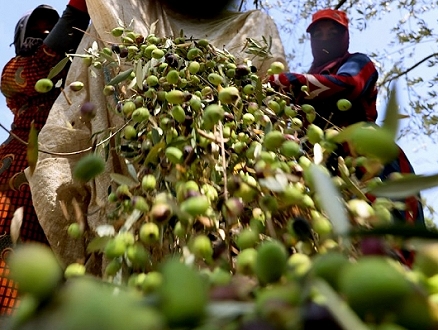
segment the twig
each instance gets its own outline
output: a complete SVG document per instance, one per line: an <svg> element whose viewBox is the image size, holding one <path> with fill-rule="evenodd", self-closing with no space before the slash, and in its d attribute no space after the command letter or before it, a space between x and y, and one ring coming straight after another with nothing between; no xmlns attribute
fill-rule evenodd
<svg viewBox="0 0 438 330"><path fill-rule="evenodd" d="M197 132L198 133L203 137L207 138L209 140L218 144L220 144L222 142L228 142L230 138L224 139L222 135L218 140L217 137L213 136L198 128L197 129L196 128Z"/></svg>
<svg viewBox="0 0 438 330"><path fill-rule="evenodd" d="M62 156L71 156L76 155L90 151L103 144L110 140L113 137L130 123L130 121L128 121L108 137L95 145L82 150L77 151L73 152L59 153L42 150L39 150L40 152L45 153L51 155L64 157Z"/></svg>
<svg viewBox="0 0 438 330"><path fill-rule="evenodd" d="M345 0L341 0L335 7L334 9L337 10L347 1Z"/></svg>
<svg viewBox="0 0 438 330"><path fill-rule="evenodd" d="M97 37L86 31L78 28L77 27L73 27L73 29L75 29L91 37L101 41L102 42L109 44L117 44L117 43L106 41L102 39L99 37ZM75 54L71 54L69 55L73 55Z"/></svg>
<svg viewBox="0 0 438 330"><path fill-rule="evenodd" d="M28 144L27 142L23 140L19 137L10 131L5 127L1 124L0 125L1 129L2 128L8 133L16 139L22 143L26 145Z"/></svg>
<svg viewBox="0 0 438 330"><path fill-rule="evenodd" d="M94 146L83 149L78 151L62 153L53 152L42 149L37 150L42 153L48 154L54 156L72 156L87 152L92 150L108 141L128 125L130 121L128 121L108 137L105 139L101 141ZM29 143L25 141L7 129L0 123L0 127L4 129L7 132L13 137L22 143L27 146L28 144Z"/></svg>
<svg viewBox="0 0 438 330"><path fill-rule="evenodd" d="M240 0L242 1L240 2L238 11L240 12L242 9L242 5L243 7L244 0Z"/></svg>
<svg viewBox="0 0 438 330"><path fill-rule="evenodd" d="M221 121L219 121L218 129L219 133L220 144L222 161L223 175L224 184L223 187L223 193L225 201L229 200L228 199L228 190L227 186L228 178L227 180L226 159L225 144L223 136L223 125ZM229 226L228 219L225 219L225 237L226 243L228 247L228 259L231 269L233 269L232 254L232 250L230 230Z"/></svg>
<svg viewBox="0 0 438 330"><path fill-rule="evenodd" d="M61 88L61 91L65 98L67 102L71 107L72 103L70 99L67 95L64 88Z"/></svg>
<svg viewBox="0 0 438 330"><path fill-rule="evenodd" d="M223 137L223 125L221 121L220 121L218 126L219 134L219 142L221 149L222 165L223 169L224 183L224 197L226 201L228 198L227 180L227 176L226 167L227 169L226 161L225 142L225 141Z"/></svg>
<svg viewBox="0 0 438 330"><path fill-rule="evenodd" d="M270 211L266 211L265 214L266 219L266 223L268 230L270 236L275 239L277 238L276 233L272 220L272 215Z"/></svg>
<svg viewBox="0 0 438 330"><path fill-rule="evenodd" d="M382 85L388 82L391 82L408 73L417 67L424 62L433 57L438 57L438 53L434 53L424 58L409 68L402 72L398 74L394 77L391 77L390 79L382 81L381 84Z"/></svg>

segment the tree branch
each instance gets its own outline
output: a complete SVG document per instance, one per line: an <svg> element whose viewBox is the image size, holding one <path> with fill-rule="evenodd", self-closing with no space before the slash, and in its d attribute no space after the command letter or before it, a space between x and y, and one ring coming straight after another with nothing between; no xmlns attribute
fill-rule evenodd
<svg viewBox="0 0 438 330"><path fill-rule="evenodd" d="M337 10L347 1L345 0L341 0L335 7L334 9Z"/></svg>
<svg viewBox="0 0 438 330"><path fill-rule="evenodd" d="M438 57L438 53L434 53L424 58L409 68L393 77L391 77L388 79L381 82L381 86L382 85L388 82L392 82L393 80L397 79L402 76L408 73L417 67L421 64L433 57Z"/></svg>

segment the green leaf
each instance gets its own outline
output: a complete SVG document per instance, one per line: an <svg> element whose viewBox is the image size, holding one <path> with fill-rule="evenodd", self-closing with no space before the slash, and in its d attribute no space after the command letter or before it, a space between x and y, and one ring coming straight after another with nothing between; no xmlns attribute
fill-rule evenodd
<svg viewBox="0 0 438 330"><path fill-rule="evenodd" d="M327 213L329 219L332 223L334 232L339 235L344 235L350 230L350 222L347 216L347 212L343 204L343 200L339 192L330 177L326 173L322 171L318 165L312 164L310 166L310 171L315 187L316 192L320 199L323 210ZM347 242L343 243L347 245Z"/></svg>
<svg viewBox="0 0 438 330"><path fill-rule="evenodd" d="M113 181L118 184L121 185L125 184L126 185L131 188L137 186L138 184L138 182L129 177L126 176L121 174L115 173L111 173L110 176Z"/></svg>
<svg viewBox="0 0 438 330"><path fill-rule="evenodd" d="M163 130L159 127L154 127L152 130L152 141L154 144L158 144L162 139L163 134L164 134Z"/></svg>
<svg viewBox="0 0 438 330"><path fill-rule="evenodd" d="M38 160L38 133L36 129L33 121L32 121L28 139L27 152L27 159L30 170L30 172L32 175L34 171Z"/></svg>
<svg viewBox="0 0 438 330"><path fill-rule="evenodd" d="M398 199L416 195L421 191L438 186L438 174L430 175L430 176L410 174L398 179L391 181L385 181L381 184L374 188L368 192L375 196L391 198Z"/></svg>
<svg viewBox="0 0 438 330"><path fill-rule="evenodd" d="M136 222L140 219L143 214L141 211L134 209L132 213L129 216L122 227L121 228L119 232L128 232Z"/></svg>
<svg viewBox="0 0 438 330"><path fill-rule="evenodd" d="M267 134L273 130L273 125L271 121L267 122L269 123L266 123L264 130L264 134L266 135Z"/></svg>
<svg viewBox="0 0 438 330"><path fill-rule="evenodd" d="M110 236L105 236L101 237L96 237L90 241L88 245L87 246L87 252L90 253L99 252L103 251L107 243L111 238Z"/></svg>
<svg viewBox="0 0 438 330"><path fill-rule="evenodd" d="M209 319L217 320L218 322L222 322L225 320L230 322L238 318L253 312L255 308L255 303L251 302L233 301L214 301L210 302L207 306L207 311L209 315Z"/></svg>
<svg viewBox="0 0 438 330"><path fill-rule="evenodd" d="M47 77L48 79L52 79L53 78L61 72L65 67L69 61L70 59L69 57L65 57L52 68L49 73Z"/></svg>
<svg viewBox="0 0 438 330"><path fill-rule="evenodd" d="M128 173L131 175L131 180L132 178L135 182L139 183L138 179L137 178L137 174L135 166L131 163L128 163L127 166ZM135 158L134 159L135 161Z"/></svg>
<svg viewBox="0 0 438 330"><path fill-rule="evenodd" d="M143 82L144 78L143 71L143 63L141 59L140 58L136 64L136 79L137 87L140 89L138 90L143 90Z"/></svg>
<svg viewBox="0 0 438 330"><path fill-rule="evenodd" d="M328 308L328 309L337 321L342 329L369 330L370 328L359 318L355 312L353 312L346 302L331 288L331 286L324 281L320 279L315 279L313 284L315 288L323 297L325 301L324 306Z"/></svg>
<svg viewBox="0 0 438 330"><path fill-rule="evenodd" d="M133 72L133 68L131 68L127 70L120 73L109 82L108 85L115 85L129 78L130 77L132 72Z"/></svg>
<svg viewBox="0 0 438 330"><path fill-rule="evenodd" d="M287 186L288 182L287 177L283 174L282 176L279 172L275 177L270 176L265 178L260 178L259 181L260 186L264 187L274 192L283 192Z"/></svg>
<svg viewBox="0 0 438 330"><path fill-rule="evenodd" d="M356 184L356 183L352 181L350 177L347 175L346 171L348 172L348 169L343 158L339 156L338 161L338 166L341 170L340 170L340 175L341 177L344 181L349 191L359 198L360 199L368 201L368 199L366 196L360 189ZM345 168L347 170L342 170Z"/></svg>
<svg viewBox="0 0 438 330"><path fill-rule="evenodd" d="M385 129L392 135L393 139L395 139L398 132L398 127L399 117L398 110L399 106L398 106L396 89L394 86L390 92L390 97L386 108L385 115L385 119L384 117L382 128Z"/></svg>
<svg viewBox="0 0 438 330"><path fill-rule="evenodd" d="M104 52L100 52L99 55L98 61L103 62L105 61L109 63L115 62L115 59L110 55Z"/></svg>
<svg viewBox="0 0 438 330"><path fill-rule="evenodd" d="M163 141L161 141L161 142L155 145L149 152L145 160L144 159L144 164L146 165L150 163L155 163L158 156L158 154L166 145L167 144Z"/></svg>

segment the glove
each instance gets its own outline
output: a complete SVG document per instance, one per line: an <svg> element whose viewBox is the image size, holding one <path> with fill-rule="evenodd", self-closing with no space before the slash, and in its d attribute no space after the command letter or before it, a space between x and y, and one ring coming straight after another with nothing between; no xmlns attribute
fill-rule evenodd
<svg viewBox="0 0 438 330"><path fill-rule="evenodd" d="M290 86L290 82L286 74L284 73L280 73L282 74L278 74L270 75L268 80L272 87L286 88Z"/></svg>
<svg viewBox="0 0 438 330"><path fill-rule="evenodd" d="M70 0L68 4L68 5L77 9L83 12L88 12L86 2L85 0Z"/></svg>

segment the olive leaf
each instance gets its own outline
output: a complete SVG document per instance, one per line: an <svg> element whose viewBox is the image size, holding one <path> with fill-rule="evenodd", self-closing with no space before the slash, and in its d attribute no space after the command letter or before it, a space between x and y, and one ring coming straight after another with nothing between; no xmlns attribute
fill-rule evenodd
<svg viewBox="0 0 438 330"><path fill-rule="evenodd" d="M264 187L274 192L279 192L279 193L284 191L288 184L287 176L281 173L279 173L274 177L270 176L265 178L260 178L259 181L260 186Z"/></svg>
<svg viewBox="0 0 438 330"><path fill-rule="evenodd" d="M87 252L90 253L99 252L103 251L106 245L111 238L110 236L105 236L101 237L96 237L94 238L88 243L87 248Z"/></svg>
<svg viewBox="0 0 438 330"><path fill-rule="evenodd" d="M115 173L111 173L110 176L112 180L116 183L120 185L126 185L129 187L134 187L138 185L138 181L136 181L129 177L121 174Z"/></svg>
<svg viewBox="0 0 438 330"><path fill-rule="evenodd" d="M133 226L141 217L143 213L140 211L135 209L129 216L119 231L120 232L126 232L130 231Z"/></svg>
<svg viewBox="0 0 438 330"><path fill-rule="evenodd" d="M107 61L105 62L111 63L115 61L113 57L110 55L104 52L100 52L99 55L98 61L102 62Z"/></svg>
<svg viewBox="0 0 438 330"><path fill-rule="evenodd" d="M207 311L210 317L217 320L222 322L225 320L230 320L230 321L243 316L250 313L254 310L255 305L253 302L237 301L211 301L207 307Z"/></svg>
<svg viewBox="0 0 438 330"><path fill-rule="evenodd" d="M20 232L23 220L23 216L24 208L22 205L21 207L17 208L14 213L11 221L10 228L10 232L11 240L14 245L17 244L18 240L20 236Z"/></svg>
<svg viewBox="0 0 438 330"><path fill-rule="evenodd" d="M314 148L314 163L318 165L322 163L323 159L323 151L321 145L319 143L315 143Z"/></svg>
<svg viewBox="0 0 438 330"><path fill-rule="evenodd" d="M340 173L341 177L344 181L348 190L360 199L367 201L368 201L368 199L365 194L356 184L350 177L349 175L349 171L347 167L343 158L339 156L338 161L338 168L340 169Z"/></svg>
<svg viewBox="0 0 438 330"><path fill-rule="evenodd" d="M30 170L30 172L32 175L34 171L38 160L38 133L33 121L32 121L29 134L27 148L27 159Z"/></svg>
<svg viewBox="0 0 438 330"><path fill-rule="evenodd" d="M143 81L145 76L144 73L143 66L143 62L140 58L136 64L135 73L136 79L136 83L139 90L143 90Z"/></svg>
<svg viewBox="0 0 438 330"><path fill-rule="evenodd" d="M154 144L154 145L158 144L161 140L164 133L162 129L159 127L154 127L152 130L152 140Z"/></svg>
<svg viewBox="0 0 438 330"><path fill-rule="evenodd" d="M58 75L65 67L70 60L70 58L69 57L65 57L52 68L49 73L47 77L49 79L51 79Z"/></svg>
<svg viewBox="0 0 438 330"><path fill-rule="evenodd" d="M127 70L120 73L112 79L111 80L108 84L109 85L115 85L129 78L130 77L132 72L133 72L133 68L129 68L131 69L127 69Z"/></svg>
<svg viewBox="0 0 438 330"><path fill-rule="evenodd" d="M395 139L398 132L398 126L399 116L398 111L399 105L398 107L396 88L394 86L390 92L390 97L386 108L385 115L385 119L384 117L382 128L385 129L392 135L393 139Z"/></svg>
<svg viewBox="0 0 438 330"><path fill-rule="evenodd" d="M421 191L438 186L438 174L430 175L417 175L411 174L395 180L389 180L385 181L369 191L372 195L380 197L394 198L395 199L404 198L418 194Z"/></svg>
<svg viewBox="0 0 438 330"><path fill-rule="evenodd" d="M256 41L256 40L252 38L248 38L246 39L246 43L244 47L245 51L245 53L250 54L261 57L262 58L266 58L271 56L272 38L273 37L269 37L269 42L264 36L263 38L263 46L261 41Z"/></svg>
<svg viewBox="0 0 438 330"><path fill-rule="evenodd" d="M314 288L324 297L326 301L325 305L343 329L368 330L370 329L353 311L348 305L327 282L321 279L315 279L313 283Z"/></svg>
<svg viewBox="0 0 438 330"><path fill-rule="evenodd" d="M159 153L161 149L165 148L166 145L164 141L160 141L162 142L157 143L149 152L144 161L144 164L155 163Z"/></svg>
<svg viewBox="0 0 438 330"><path fill-rule="evenodd" d="M320 198L321 204L323 209L327 214L329 219L332 223L334 232L343 237L350 229L350 222L347 215L347 212L342 202L342 198L339 192L329 176L321 170L319 166L311 163L310 167L310 171L315 187L316 192ZM343 243L347 245L347 242Z"/></svg>

